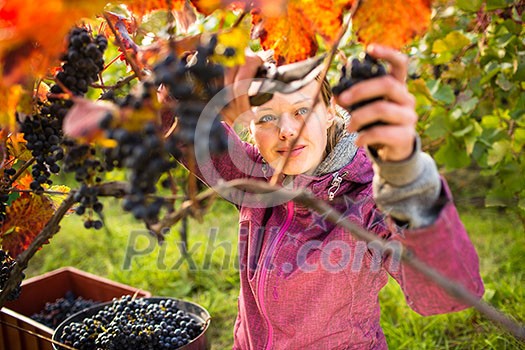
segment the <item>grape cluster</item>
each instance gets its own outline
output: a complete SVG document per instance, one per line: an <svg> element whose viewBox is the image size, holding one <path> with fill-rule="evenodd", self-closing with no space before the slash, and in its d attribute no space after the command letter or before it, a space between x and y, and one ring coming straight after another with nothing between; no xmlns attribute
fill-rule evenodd
<svg viewBox="0 0 525 350"><path fill-rule="evenodd" d="M203 325L189 314L177 308L177 301L168 299L155 302L144 299L132 299L129 295L118 300L114 299L111 303L103 308L94 315L79 322L74 322L65 326L60 336L63 343L80 350L126 350L131 349L140 350L147 349L164 350L181 348L203 332Z"/></svg>
<svg viewBox="0 0 525 350"><path fill-rule="evenodd" d="M214 52L218 39L213 35L206 45L200 45L194 54L184 56L180 59L172 54L168 56L154 67L155 83L167 87L170 94L177 102L174 112L177 117L177 127L173 136L175 140L170 141L175 146L179 141L184 144L195 145L195 134L199 117L206 118L205 123L201 124L206 129L210 128L209 141L209 151L213 153L224 152L227 148L227 140L225 132L220 124L219 110L215 108L210 109L211 115L201 115L207 103L223 88L223 81L224 71L222 66L214 63L209 59ZM215 98L217 108L227 105L225 101L220 101Z"/></svg>
<svg viewBox="0 0 525 350"><path fill-rule="evenodd" d="M59 81L75 95L80 96L84 95L88 90L89 85L98 79L98 75L104 68L103 54L108 45L108 41L104 35L100 34L94 38L85 28L74 28L69 35L67 52L62 57L63 64L60 71L55 77ZM58 85L54 85L51 89L51 93L63 93L62 88Z"/></svg>
<svg viewBox="0 0 525 350"><path fill-rule="evenodd" d="M352 59L350 73L345 65L341 70L341 78L337 85L332 88L333 94L338 95L347 89L360 82L368 79L375 78L386 75L386 68L374 58L367 53L362 61L356 58ZM355 110L369 103L379 100L381 98L376 98L358 102L349 107L350 110Z"/></svg>
<svg viewBox="0 0 525 350"><path fill-rule="evenodd" d="M67 291L64 297L56 299L54 302L47 302L43 310L30 316L34 320L50 328L54 329L67 318L72 315L85 309L89 308L98 304L98 303L92 300L80 297L76 297L72 291Z"/></svg>
<svg viewBox="0 0 525 350"><path fill-rule="evenodd" d="M109 170L116 168L127 168L129 172L130 192L123 200L123 208L133 214L135 218L151 223L157 222L159 214L165 203L163 198L150 196L157 191L156 185L163 174L176 167L176 163L170 159L163 137L155 123L149 122L140 130L132 131L122 127L113 128L109 127L111 115L101 123L106 129L107 137L116 141L117 147L105 149L105 167ZM128 98L128 103L134 104L133 98Z"/></svg>
<svg viewBox="0 0 525 350"><path fill-rule="evenodd" d="M72 100L63 98L60 94L64 92L60 84L64 86L76 96L81 96L88 91L88 86L98 79L98 75L104 67L103 53L108 44L107 39L102 35L93 36L84 28L76 27L69 33L67 51L61 58L63 62L60 70L56 75L57 84L51 85L50 94L46 103L41 103L39 111L36 115L25 118L21 123L21 129L27 142L27 147L35 158L36 163L31 171L34 179L29 188L38 193L43 191L43 184L51 184L50 175L59 173L60 167L56 162L63 159L64 153L61 144L63 140L62 124L64 118L73 104Z"/></svg>
<svg viewBox="0 0 525 350"><path fill-rule="evenodd" d="M6 251L0 249L0 288L2 291L5 287L10 275L11 271L16 264L16 261L10 257ZM19 285L7 296L7 300L14 300L18 298L21 292L21 286ZM26 277L22 272L22 279Z"/></svg>
<svg viewBox="0 0 525 350"><path fill-rule="evenodd" d="M42 113L42 114L27 118L22 122L20 130L24 135L27 149L31 151L32 155L35 159L35 163L32 169L32 175L34 179L30 185L31 190L40 193L44 191L42 184L52 184L50 177L52 173L56 174L60 171L60 167L56 162L62 159L64 155L63 150L60 144L62 138L61 123L60 121Z"/></svg>

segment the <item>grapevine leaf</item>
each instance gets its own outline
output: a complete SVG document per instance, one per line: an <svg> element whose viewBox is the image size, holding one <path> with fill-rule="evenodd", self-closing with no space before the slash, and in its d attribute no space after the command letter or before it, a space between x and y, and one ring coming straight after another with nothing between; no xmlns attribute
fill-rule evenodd
<svg viewBox="0 0 525 350"><path fill-rule="evenodd" d="M11 165L19 161L28 161L32 156L31 152L27 149L26 145L26 141L23 137L23 133L12 133L8 138L6 142L7 151L8 155L8 161Z"/></svg>
<svg viewBox="0 0 525 350"><path fill-rule="evenodd" d="M116 106L109 102L105 101L93 101L75 96L73 107L68 112L63 123L63 130L65 135L86 142L101 141L105 140L104 133L100 126L101 121L109 114L116 114Z"/></svg>
<svg viewBox="0 0 525 350"><path fill-rule="evenodd" d="M470 44L470 41L465 35L458 31L454 31L449 33L448 33L444 39L439 39L434 42L432 48L432 52L439 54L447 52L451 52L454 53L459 51L466 46Z"/></svg>
<svg viewBox="0 0 525 350"><path fill-rule="evenodd" d="M231 30L218 35L218 42L212 59L218 63L228 67L245 64L245 49L248 45L249 37L249 28L237 27Z"/></svg>
<svg viewBox="0 0 525 350"><path fill-rule="evenodd" d="M13 257L17 256L28 247L33 240L44 227L48 221L53 216L54 210L51 200L45 196L30 194L20 196L6 209L6 219L2 225L0 231L0 236L2 239L2 247Z"/></svg>
<svg viewBox="0 0 525 350"><path fill-rule="evenodd" d="M261 45L265 50L273 50L278 64L285 64L303 60L316 54L318 47L316 39L316 33L325 39L328 43L332 43L335 39L341 26L342 20L343 1L338 7L333 0L325 1L293 0L288 2L286 11L282 16L276 17L267 16L259 9L252 11L252 36L260 39Z"/></svg>
<svg viewBox="0 0 525 350"><path fill-rule="evenodd" d="M23 89L21 85L14 85L10 87L3 87L0 82L0 95L2 102L0 105L0 128L4 128L8 130L15 130L16 123L15 116L16 111L18 103L19 103L23 93Z"/></svg>
<svg viewBox="0 0 525 350"><path fill-rule="evenodd" d="M214 12L215 10L219 9L223 9L225 8L233 2L232 0L190 0L193 5L197 10L199 12L207 16Z"/></svg>
<svg viewBox="0 0 525 350"><path fill-rule="evenodd" d="M467 166L470 162L470 158L467 153L464 147L461 146L459 142L455 139L451 137L447 139L446 143L437 152L434 157L437 163L446 165L446 169L458 169Z"/></svg>
<svg viewBox="0 0 525 350"><path fill-rule="evenodd" d="M503 141L498 141L494 143L488 153L487 165L492 166L493 166L503 160L503 158L507 155L509 150L510 150L510 142L507 140L501 140Z"/></svg>
<svg viewBox="0 0 525 350"><path fill-rule="evenodd" d="M457 7L465 11L472 12L477 12L480 8L482 4L482 0L457 0L456 3Z"/></svg>
<svg viewBox="0 0 525 350"><path fill-rule="evenodd" d="M139 18L145 15L155 11L162 10L168 10L168 1L164 0L132 0L126 2L126 6L131 13ZM171 0L171 10L179 10L183 8L185 1L183 0Z"/></svg>
<svg viewBox="0 0 525 350"><path fill-rule="evenodd" d="M406 45L415 37L424 34L430 23L431 7L430 0L383 1L379 0L363 0L355 14L353 20L353 28L357 35L358 39L366 45L373 43L377 43L399 49Z"/></svg>
<svg viewBox="0 0 525 350"><path fill-rule="evenodd" d="M118 34L119 38L124 45L126 49L136 53L140 50L139 46L135 43L131 37L131 33L134 33L137 29L137 25L134 19L129 19L121 15L111 12L105 12L107 18L115 28ZM105 34L109 37L112 34L108 28ZM119 51L121 50L119 47Z"/></svg>
<svg viewBox="0 0 525 350"><path fill-rule="evenodd" d="M454 92L451 86L450 85L446 85L442 84L444 85L439 85L439 88L433 94L434 99L435 99L446 104L452 104L454 101L455 97Z"/></svg>
<svg viewBox="0 0 525 350"><path fill-rule="evenodd" d="M6 87L23 81L27 77L43 75L55 61L63 49L64 43L63 39L74 24L81 18L90 17L102 10L107 0L81 0L77 1L55 0L49 0L44 2L30 1L7 0L0 3L0 37L0 80Z"/></svg>
<svg viewBox="0 0 525 350"><path fill-rule="evenodd" d="M56 211L59 207L62 202L70 191L70 187L63 185L53 185L48 188L49 191L55 192L56 193L45 194L46 197L50 200L54 210ZM68 214L72 213L72 211L69 211ZM62 193L64 194L59 194Z"/></svg>
<svg viewBox="0 0 525 350"><path fill-rule="evenodd" d="M31 182L34 180L32 176L29 172L28 172L21 176L13 183L13 187L20 190L29 190Z"/></svg>

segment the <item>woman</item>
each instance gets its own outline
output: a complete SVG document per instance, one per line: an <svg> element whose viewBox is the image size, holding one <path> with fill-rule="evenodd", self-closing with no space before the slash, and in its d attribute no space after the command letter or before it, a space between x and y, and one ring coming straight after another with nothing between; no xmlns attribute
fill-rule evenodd
<svg viewBox="0 0 525 350"><path fill-rule="evenodd" d="M480 298L483 293L477 256L460 221L445 182L439 176L432 158L421 152L415 129L417 118L414 108L414 98L406 88L407 57L398 52L381 46L370 46L369 54L390 64L390 75L357 84L333 99L324 84L322 100L313 107L312 115L307 119L319 82L314 82L295 93L285 95L276 93L270 101L251 110L247 96L248 87L261 61L255 57L248 57L246 65L227 72L226 83L234 87L232 100L223 114L226 122L231 125L240 114L249 121L254 145L241 141L229 126L225 126L230 139L229 153L199 162L198 176L209 184L240 178L267 180L288 156L280 182L285 187L304 188L322 200L328 201L348 219L392 242L392 250L400 243L412 250L415 255L450 278L458 281ZM417 272L397 260L395 254L385 257L340 227L326 221L325 217L291 201L262 204L260 200L238 190L226 198L235 203L240 211L239 251L240 265L240 291L238 316L234 327L234 349L386 349L387 345L379 324L380 315L378 293L387 282L388 273L400 283L409 305L420 314L427 315L461 310L465 307ZM350 120L341 118L337 105L344 107L373 97L385 97L353 112ZM355 134L362 127L378 121L385 122Z"/></svg>

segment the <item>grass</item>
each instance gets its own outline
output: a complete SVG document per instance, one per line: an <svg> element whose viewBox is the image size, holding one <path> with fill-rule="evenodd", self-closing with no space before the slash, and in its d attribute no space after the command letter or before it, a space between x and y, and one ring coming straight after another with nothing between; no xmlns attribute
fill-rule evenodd
<svg viewBox="0 0 525 350"><path fill-rule="evenodd" d="M198 302L212 314L212 325L210 337L213 349L230 349L232 344L232 331L237 309L236 305L239 281L235 263L236 254L237 212L234 207L222 201L217 201L201 223L189 220L189 259L185 259L181 254L178 226L170 232L162 246L157 245L140 224L122 211L118 202L114 200L106 200L105 205L107 228L105 232L86 230L76 215L69 216L62 223L62 229L52 240L50 244L43 247L31 261L25 274L32 276L64 266L73 266L127 284L147 290L158 296L170 296ZM398 285L392 280L380 294L382 309L382 324L390 349L525 349L524 345L471 309L452 314L427 317L421 317L408 307ZM523 261L525 254L525 235L519 220L511 215L491 209L469 207L461 209L460 213L481 260L481 269L486 288L485 300L522 323L525 323L525 267Z"/></svg>

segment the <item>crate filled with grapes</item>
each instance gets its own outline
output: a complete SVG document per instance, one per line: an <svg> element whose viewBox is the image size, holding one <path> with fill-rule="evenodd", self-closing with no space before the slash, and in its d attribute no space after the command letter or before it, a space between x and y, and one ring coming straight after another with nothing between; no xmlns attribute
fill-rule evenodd
<svg viewBox="0 0 525 350"><path fill-rule="evenodd" d="M70 267L65 267L23 281L18 299L5 303L0 313L0 350L53 350L52 344L50 340L56 327L65 319L75 313L98 304L110 301L114 298L130 295L137 297L150 297L151 293L95 275Z"/></svg>
<svg viewBox="0 0 525 350"><path fill-rule="evenodd" d="M210 314L202 307L193 303L173 298L135 298L131 296L125 296L80 312L66 319L55 331L53 337L55 350L60 350L73 348L80 350L126 350L130 349L141 350L153 349L158 350L171 350L175 349L196 350L204 350L209 348L206 335L210 322Z"/></svg>

